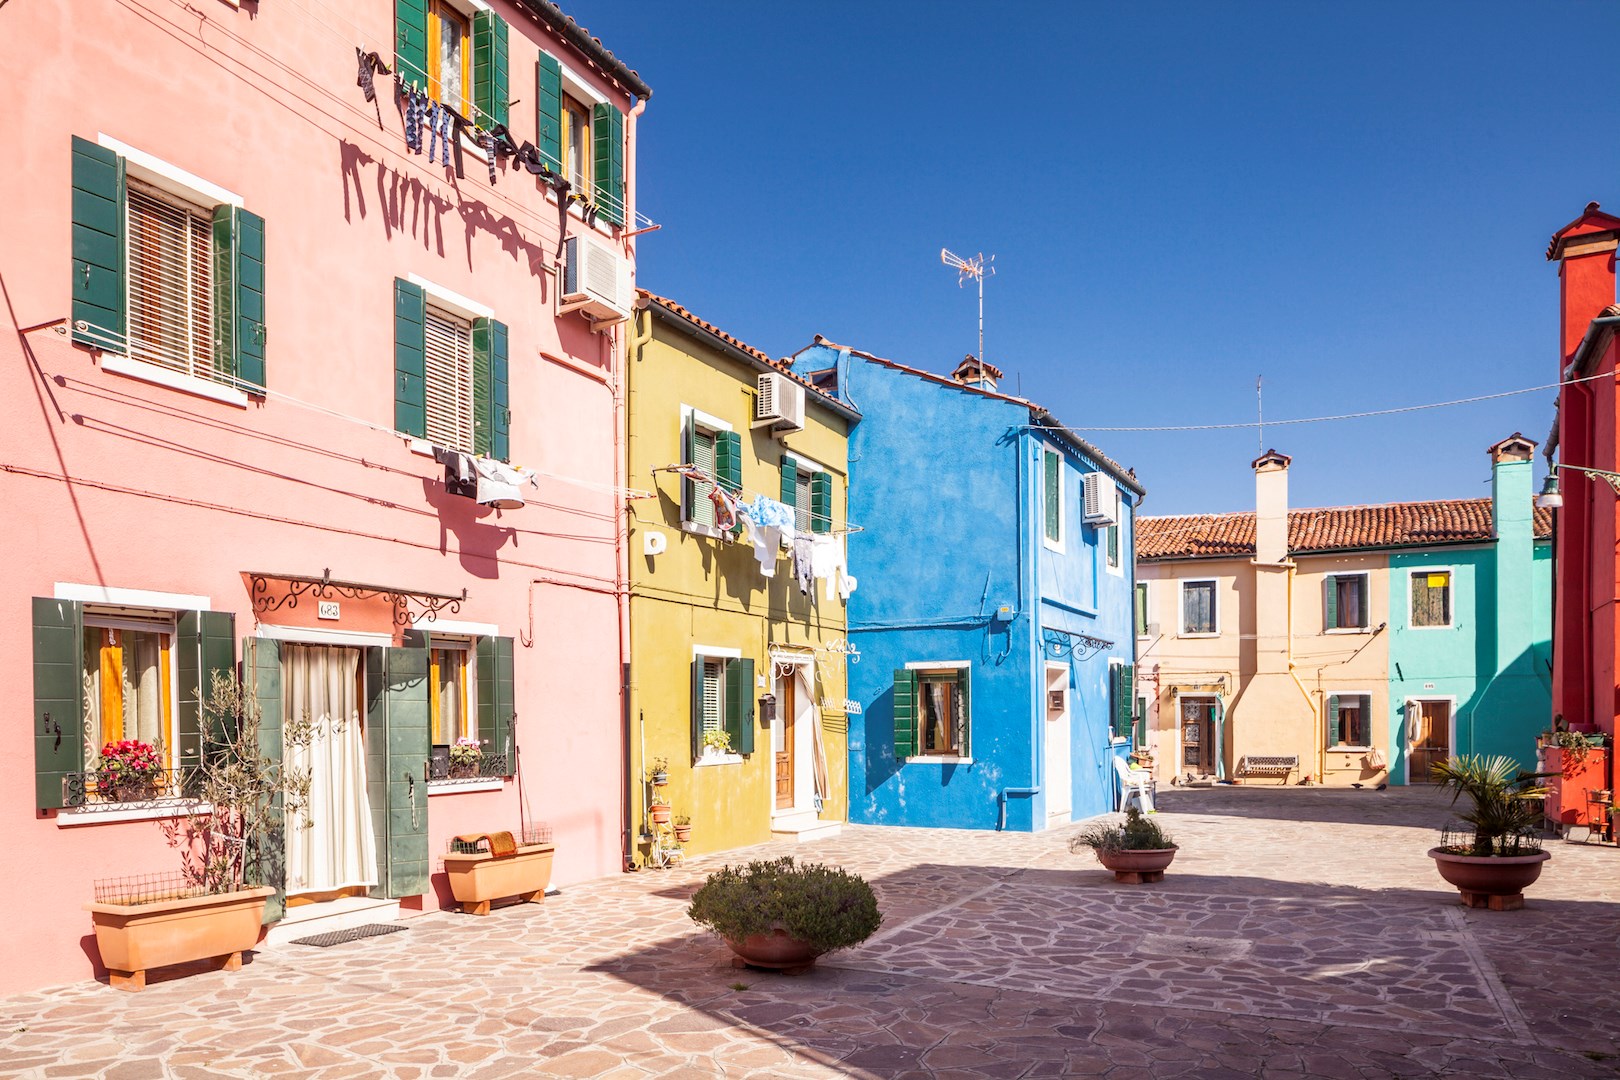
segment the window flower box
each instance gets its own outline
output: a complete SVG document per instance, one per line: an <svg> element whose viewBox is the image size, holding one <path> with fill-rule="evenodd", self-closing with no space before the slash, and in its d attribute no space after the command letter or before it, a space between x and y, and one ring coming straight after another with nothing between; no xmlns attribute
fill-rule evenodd
<svg viewBox="0 0 1620 1080"><path fill-rule="evenodd" d="M276 891L269 887L250 887L235 891L137 903L96 902L83 905L92 915L97 947L112 986L131 992L144 989L146 970L207 959L216 959L224 970L235 971L241 967L243 953L259 941L266 901Z"/></svg>

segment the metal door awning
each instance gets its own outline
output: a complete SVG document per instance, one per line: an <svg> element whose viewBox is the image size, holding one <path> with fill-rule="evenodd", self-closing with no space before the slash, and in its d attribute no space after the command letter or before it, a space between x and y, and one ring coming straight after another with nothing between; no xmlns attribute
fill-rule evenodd
<svg viewBox="0 0 1620 1080"><path fill-rule="evenodd" d="M459 595L435 593L392 586L333 580L328 569L319 577L283 573L247 572L254 612L261 615L282 609L295 609L304 596L318 601L339 599L362 600L385 598L392 604L394 625L403 627L422 620L432 620L442 613L453 615L459 613L461 604L469 597L465 587ZM285 592L274 589L271 583L286 583Z"/></svg>

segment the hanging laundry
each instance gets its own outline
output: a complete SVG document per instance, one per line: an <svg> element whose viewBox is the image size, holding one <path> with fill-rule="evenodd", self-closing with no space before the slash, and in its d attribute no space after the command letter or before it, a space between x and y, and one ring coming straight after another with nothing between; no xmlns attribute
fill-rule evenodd
<svg viewBox="0 0 1620 1080"><path fill-rule="evenodd" d="M374 82L374 74L388 75L392 73L375 51L365 52L360 47L356 47L358 65L357 84L363 91L364 100L374 104L379 130L384 129L380 109L380 103Z"/></svg>
<svg viewBox="0 0 1620 1080"><path fill-rule="evenodd" d="M496 185L497 179L495 141L493 135L486 131L479 131L479 145L483 150L487 160L489 181L492 187Z"/></svg>
<svg viewBox="0 0 1620 1080"><path fill-rule="evenodd" d="M715 482L709 489L709 497L714 506L715 516L715 527L724 533L729 533L737 526L739 507L735 498L727 488Z"/></svg>
<svg viewBox="0 0 1620 1080"><path fill-rule="evenodd" d="M440 131L444 117L443 106L436 101L430 104L427 114L427 122L429 137L427 154L429 165L434 164L437 156Z"/></svg>
<svg viewBox="0 0 1620 1080"><path fill-rule="evenodd" d="M792 564L794 576L801 595L808 595L813 587L813 567L812 542L809 537L801 534L794 539L792 549Z"/></svg>
<svg viewBox="0 0 1620 1080"><path fill-rule="evenodd" d="M849 597L856 589L858 585L857 579L846 572L841 575L839 583L839 595L842 600L847 601Z"/></svg>
<svg viewBox="0 0 1620 1080"><path fill-rule="evenodd" d="M524 485L535 484L535 474L532 470L516 468L492 458L480 457L474 460L477 477L477 502L500 509L515 509L525 505L522 489Z"/></svg>
<svg viewBox="0 0 1620 1080"><path fill-rule="evenodd" d="M759 564L762 576L769 578L774 577L777 557L780 550L782 538L781 529L775 526L763 526L755 525L751 532L751 537L756 559Z"/></svg>
<svg viewBox="0 0 1620 1080"><path fill-rule="evenodd" d="M478 475L473 456L461 451L435 446L433 450L434 460L445 466L445 482L448 493L468 498L476 498L478 490Z"/></svg>
<svg viewBox="0 0 1620 1080"><path fill-rule="evenodd" d="M837 574L842 561L841 545L837 539L829 536L816 536L812 543L812 571L815 578L822 581L830 580Z"/></svg>
<svg viewBox="0 0 1620 1080"><path fill-rule="evenodd" d="M396 74L396 91L405 98L405 134L407 149L417 154L422 153L422 130L427 102L426 95L414 88L406 88L402 80Z"/></svg>
<svg viewBox="0 0 1620 1080"><path fill-rule="evenodd" d="M747 510L750 519L757 525L769 527L773 526L783 530L793 530L796 519L793 509L778 501L762 495L756 495L753 501L748 505Z"/></svg>

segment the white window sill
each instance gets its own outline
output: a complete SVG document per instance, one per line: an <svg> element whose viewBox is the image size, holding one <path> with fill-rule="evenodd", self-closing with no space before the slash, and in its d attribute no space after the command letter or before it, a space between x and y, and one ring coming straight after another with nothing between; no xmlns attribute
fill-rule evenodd
<svg viewBox="0 0 1620 1080"><path fill-rule="evenodd" d="M970 756L966 757L951 755L919 755L906 758L906 764L936 764L969 765L973 764L973 760Z"/></svg>
<svg viewBox="0 0 1620 1080"><path fill-rule="evenodd" d="M1111 736L1110 743L1111 746L1115 746L1128 745L1130 740L1126 737L1120 736Z"/></svg>
<svg viewBox="0 0 1620 1080"><path fill-rule="evenodd" d="M477 792L499 791L504 789L506 781L502 778L498 777L473 781L429 781L428 792L429 797Z"/></svg>
<svg viewBox="0 0 1620 1080"><path fill-rule="evenodd" d="M1448 630L1456 628L1453 624L1448 624L1444 625L1422 626L1412 625L1407 627L1406 629L1417 631L1442 630Z"/></svg>
<svg viewBox="0 0 1620 1080"><path fill-rule="evenodd" d="M727 535L717 528L690 521L682 521L680 527L682 531L694 535L703 536L718 540L725 539Z"/></svg>
<svg viewBox="0 0 1620 1080"><path fill-rule="evenodd" d="M740 764L744 761L741 755L734 753L722 753L707 751L694 764L694 768L721 765Z"/></svg>
<svg viewBox="0 0 1620 1080"><path fill-rule="evenodd" d="M1180 633L1178 637L1184 639L1206 639L1217 638L1221 636L1219 632Z"/></svg>
<svg viewBox="0 0 1620 1080"><path fill-rule="evenodd" d="M1058 554L1066 554L1066 548L1061 541L1054 541L1043 536L1043 545L1044 549Z"/></svg>
<svg viewBox="0 0 1620 1080"><path fill-rule="evenodd" d="M105 371L133 378L246 409L249 404L249 396L241 390L205 379L177 372L123 355L103 353L100 366Z"/></svg>
<svg viewBox="0 0 1620 1080"><path fill-rule="evenodd" d="M1327 635L1364 635L1370 633L1370 627L1361 626L1363 627L1343 627L1329 628L1322 632Z"/></svg>
<svg viewBox="0 0 1620 1080"><path fill-rule="evenodd" d="M1343 745L1336 745L1325 748L1328 753L1363 754L1371 752L1373 748L1369 746Z"/></svg>
<svg viewBox="0 0 1620 1080"><path fill-rule="evenodd" d="M588 227L598 234L611 240L615 235L614 231L617 227L612 225L607 219L604 213L599 209L596 223ZM570 201L569 208L570 216L579 223L584 224L586 220L585 210L582 204L577 201ZM545 198L554 206L558 198L557 194L547 185L542 183L540 186Z"/></svg>
<svg viewBox="0 0 1620 1080"><path fill-rule="evenodd" d="M56 816L56 823L59 828L137 821L170 819L195 814L206 814L213 810L212 804L189 800L175 799L166 802L121 810L93 808L60 809Z"/></svg>

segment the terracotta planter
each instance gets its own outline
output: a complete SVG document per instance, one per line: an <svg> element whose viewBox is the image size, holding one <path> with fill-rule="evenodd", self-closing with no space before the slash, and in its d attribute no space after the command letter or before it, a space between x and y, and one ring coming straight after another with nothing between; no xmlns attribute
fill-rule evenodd
<svg viewBox="0 0 1620 1080"><path fill-rule="evenodd" d="M811 969L820 952L809 945L791 936L783 929L777 928L769 932L751 935L740 942L727 939L728 945L736 955L733 960L733 967L751 967L782 971L788 974L799 974Z"/></svg>
<svg viewBox="0 0 1620 1080"><path fill-rule="evenodd" d="M243 953L259 941L266 901L276 890L268 887L253 887L234 892L135 905L90 902L83 907L92 914L98 950L112 986L133 992L144 988L146 970L206 959L218 960L224 970L239 970Z"/></svg>
<svg viewBox="0 0 1620 1080"><path fill-rule="evenodd" d="M443 860L453 896L466 914L487 915L493 900L516 896L523 902L542 902L551 874L554 851L553 844L521 845L515 855L497 858L487 853L444 855Z"/></svg>
<svg viewBox="0 0 1620 1080"><path fill-rule="evenodd" d="M674 825L673 829L676 841L683 844L689 842L693 826L689 825Z"/></svg>
<svg viewBox="0 0 1620 1080"><path fill-rule="evenodd" d="M1117 882L1136 884L1162 881L1165 869L1170 865L1179 847L1172 846L1164 849L1121 850L1096 849L1097 860L1107 869L1113 872Z"/></svg>
<svg viewBox="0 0 1620 1080"><path fill-rule="evenodd" d="M656 787L662 787L668 785L668 776L667 772L659 771L651 774L651 784Z"/></svg>
<svg viewBox="0 0 1620 1080"><path fill-rule="evenodd" d="M650 808L650 819L655 824L668 824L672 819L672 810L671 806L654 804Z"/></svg>
<svg viewBox="0 0 1620 1080"><path fill-rule="evenodd" d="M1544 862L1552 856L1546 851L1521 856L1479 856L1451 854L1434 847L1427 854L1434 859L1441 877L1458 888L1463 904L1472 908L1487 908L1491 910L1517 910L1524 906L1523 889L1538 880Z"/></svg>

